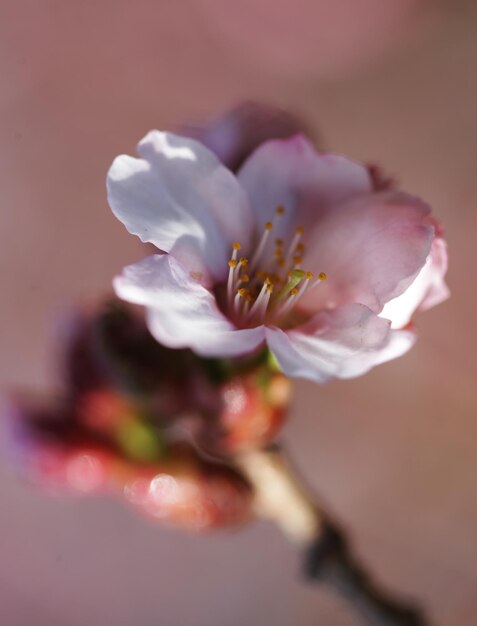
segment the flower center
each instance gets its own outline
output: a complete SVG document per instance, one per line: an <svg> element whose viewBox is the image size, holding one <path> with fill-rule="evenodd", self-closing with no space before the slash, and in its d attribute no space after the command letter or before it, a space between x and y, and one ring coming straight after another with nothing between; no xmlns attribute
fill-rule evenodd
<svg viewBox="0 0 477 626"><path fill-rule="evenodd" d="M301 266L305 248L302 238L304 233L303 227L298 226L293 234L283 239L273 239L273 234L285 212L284 207L280 206L276 208L274 220L266 223L263 232L250 259L238 256L241 246L239 242L232 243L232 256L228 262L229 270L227 285L227 306L229 315L241 326L252 326L266 322L276 324L283 320L293 309L306 292L314 288L328 277L322 271L315 277L312 272L304 271Z"/></svg>

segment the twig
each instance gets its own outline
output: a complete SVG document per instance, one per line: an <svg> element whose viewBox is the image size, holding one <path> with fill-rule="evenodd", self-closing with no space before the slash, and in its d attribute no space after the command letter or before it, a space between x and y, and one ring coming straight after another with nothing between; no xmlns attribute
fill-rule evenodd
<svg viewBox="0 0 477 626"><path fill-rule="evenodd" d="M374 584L350 549L344 533L321 509L299 481L279 449L275 447L267 450L255 450L243 453L236 458L236 463L255 488L255 507L257 515L276 522L292 540L305 548L304 572L307 579L325 583L345 599L368 626L428 626L428 622L419 609L395 599Z"/></svg>

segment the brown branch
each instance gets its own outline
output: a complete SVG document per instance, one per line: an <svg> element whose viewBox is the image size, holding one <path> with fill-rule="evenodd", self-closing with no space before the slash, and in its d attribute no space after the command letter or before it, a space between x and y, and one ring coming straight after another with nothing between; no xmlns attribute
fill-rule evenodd
<svg viewBox="0 0 477 626"><path fill-rule="evenodd" d="M236 462L255 489L255 509L258 516L276 522L295 543L305 548L304 571L307 579L326 584L346 600L368 626L425 626L429 624L419 609L396 599L376 586L352 552L343 532L316 503L296 476L278 448L264 450L253 450L236 456Z"/></svg>

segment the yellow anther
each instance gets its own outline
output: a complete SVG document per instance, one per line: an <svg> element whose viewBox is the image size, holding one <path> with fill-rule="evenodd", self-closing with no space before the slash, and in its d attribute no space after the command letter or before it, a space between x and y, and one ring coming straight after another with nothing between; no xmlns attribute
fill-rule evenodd
<svg viewBox="0 0 477 626"><path fill-rule="evenodd" d="M236 268L238 263L237 260L232 259L228 261L228 266L231 268Z"/></svg>
<svg viewBox="0 0 477 626"><path fill-rule="evenodd" d="M246 301L247 302L251 302L253 301L253 297L252 296L250 293L247 293L245 297Z"/></svg>
<svg viewBox="0 0 477 626"><path fill-rule="evenodd" d="M248 258L244 257L242 257L239 262L240 262L241 267L244 267L248 266L249 260L248 262Z"/></svg>
<svg viewBox="0 0 477 626"><path fill-rule="evenodd" d="M248 293L248 289L244 288L239 288L237 292L241 297L245 297Z"/></svg>
<svg viewBox="0 0 477 626"><path fill-rule="evenodd" d="M298 255L293 257L293 262L296 266L297 265L301 264L302 260L302 257Z"/></svg>
<svg viewBox="0 0 477 626"><path fill-rule="evenodd" d="M296 229L296 234L299 235L303 235L304 231L304 228L302 226L298 226Z"/></svg>
<svg viewBox="0 0 477 626"><path fill-rule="evenodd" d="M290 296L296 296L298 292L298 289L296 288L294 288L290 290Z"/></svg>
<svg viewBox="0 0 477 626"><path fill-rule="evenodd" d="M256 274L257 278L261 278L266 276L267 275L266 272L262 271L258 271Z"/></svg>
<svg viewBox="0 0 477 626"><path fill-rule="evenodd" d="M277 206L275 211L277 215L283 215L285 213L285 209L284 207L280 205L281 206Z"/></svg>
<svg viewBox="0 0 477 626"><path fill-rule="evenodd" d="M264 280L264 284L267 285L271 285L271 281L269 277L270 276L266 276L266 278Z"/></svg>
<svg viewBox="0 0 477 626"><path fill-rule="evenodd" d="M296 247L295 251L297 252L295 253L302 254L304 252L305 248L304 244L303 243L299 243Z"/></svg>
<svg viewBox="0 0 477 626"><path fill-rule="evenodd" d="M272 222L267 222L265 225L265 229L266 231L270 231L271 230L273 225Z"/></svg>
<svg viewBox="0 0 477 626"><path fill-rule="evenodd" d="M246 274L242 274L239 278L240 281L244 283L248 283L250 281L250 277Z"/></svg>
<svg viewBox="0 0 477 626"><path fill-rule="evenodd" d="M279 266L280 267L284 267L285 263L285 260L283 258L279 258L277 262L277 263Z"/></svg>
<svg viewBox="0 0 477 626"><path fill-rule="evenodd" d="M276 238L275 243L277 247L282 247L284 244L284 240L282 239L277 239Z"/></svg>
<svg viewBox="0 0 477 626"><path fill-rule="evenodd" d="M233 249L236 250L240 250L241 248L241 244L238 242L234 242L232 246Z"/></svg>
<svg viewBox="0 0 477 626"><path fill-rule="evenodd" d="M307 280L311 280L313 277L313 273L311 272L306 272L306 275L305 276Z"/></svg>
<svg viewBox="0 0 477 626"><path fill-rule="evenodd" d="M272 293L273 292L273 288L274 288L273 284L269 284L266 288L266 292L268 293Z"/></svg>
<svg viewBox="0 0 477 626"><path fill-rule="evenodd" d="M318 278L322 281L325 281L327 278L327 274L325 272L321 272L318 274Z"/></svg>
<svg viewBox="0 0 477 626"><path fill-rule="evenodd" d="M275 257L279 258L279 257L283 256L283 251L279 248L277 248L274 253Z"/></svg>

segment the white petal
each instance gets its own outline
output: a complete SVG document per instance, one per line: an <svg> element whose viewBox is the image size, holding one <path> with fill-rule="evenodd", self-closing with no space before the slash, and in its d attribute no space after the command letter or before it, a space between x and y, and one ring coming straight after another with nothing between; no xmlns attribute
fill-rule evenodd
<svg viewBox="0 0 477 626"><path fill-rule="evenodd" d="M391 330L389 321L378 317L367 307L357 304L352 304L330 311L323 311L304 326L297 329L285 332L277 328L266 328L266 340L284 373L289 376L305 378L323 383L332 378L351 378L364 374L375 366L402 355L411 348L415 340L415 334L410 331Z"/></svg>
<svg viewBox="0 0 477 626"><path fill-rule="evenodd" d="M449 290L444 279L447 269L447 255L446 242L438 236L432 243L431 251L424 266L414 281L406 291L399 296L387 302L379 316L392 320L392 328L402 328L410 322L415 312L427 310L449 298Z"/></svg>
<svg viewBox="0 0 477 626"><path fill-rule="evenodd" d="M252 225L252 216L246 195L231 172L224 167L213 153L197 141L168 133L152 131L138 144L139 159L124 155L117 157L109 170L107 181L109 203L114 213L131 233L138 235L142 241L154 243L159 249L172 253L188 270L203 274L203 282L209 284L215 280L224 280L228 270L227 263L231 253L231 245L235 240L245 245L249 241Z"/></svg>
<svg viewBox="0 0 477 626"><path fill-rule="evenodd" d="M181 348L188 347L203 356L231 357L247 353L258 347L264 340L264 326L251 329L237 329L221 312L212 293L193 279L171 255L164 254L145 258L139 262L125 268L122 275L114 279L114 288L119 297L130 302L147 306L147 317L149 330L159 342L170 348Z"/></svg>

